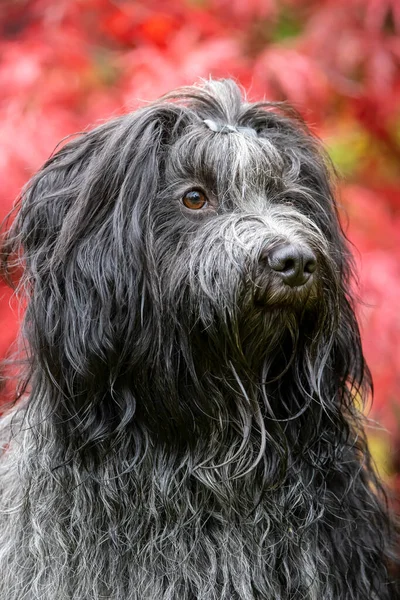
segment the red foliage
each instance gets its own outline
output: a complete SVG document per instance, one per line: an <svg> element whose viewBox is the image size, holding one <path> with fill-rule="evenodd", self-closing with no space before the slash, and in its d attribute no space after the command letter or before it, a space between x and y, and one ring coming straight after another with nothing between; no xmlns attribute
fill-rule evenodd
<svg viewBox="0 0 400 600"><path fill-rule="evenodd" d="M154 0L110 2L106 0L3 0L0 9L0 178L0 218L4 216L22 185L55 147L60 138L137 105L140 100L151 99L172 88L211 75L237 77L249 91L250 98L266 97L290 100L320 135L328 139L355 134L362 140L361 149L350 144L337 155L339 168L344 165L347 182L341 194L350 222L349 235L359 251L361 283L363 336L365 348L375 380L376 398L375 411L389 427L395 428L391 404L400 401L400 254L400 171L399 103L400 93L400 3L396 0L192 0ZM16 332L15 318L8 307L8 295L0 288L3 298L0 310L1 336L0 356L4 354Z"/></svg>

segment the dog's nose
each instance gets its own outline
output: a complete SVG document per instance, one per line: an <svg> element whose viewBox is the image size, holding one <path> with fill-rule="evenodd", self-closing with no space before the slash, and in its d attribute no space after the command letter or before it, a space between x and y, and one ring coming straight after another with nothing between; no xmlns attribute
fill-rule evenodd
<svg viewBox="0 0 400 600"><path fill-rule="evenodd" d="M311 249L304 245L287 244L278 246L267 253L267 261L270 268L280 276L284 283L292 287L304 285L310 278L316 269L317 265L317 260L315 255Z"/></svg>

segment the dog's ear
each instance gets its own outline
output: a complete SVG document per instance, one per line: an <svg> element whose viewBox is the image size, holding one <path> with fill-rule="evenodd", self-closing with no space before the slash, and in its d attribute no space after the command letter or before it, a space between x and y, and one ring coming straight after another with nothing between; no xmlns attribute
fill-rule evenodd
<svg viewBox="0 0 400 600"><path fill-rule="evenodd" d="M64 418L106 394L118 396L119 392L117 383L129 369L127 365L132 359L138 336L146 339L146 323L142 320L147 291L144 276L146 261L143 239L150 201L156 196L163 168L164 149L182 118L179 108L171 104L151 106L103 125L71 141L52 157L32 180L21 196L18 213L6 240L5 253L18 251L24 266L23 284L28 296L28 304L24 324L24 332L30 351L32 365L30 377L31 397L45 395L53 401L52 411L65 405ZM118 398L121 410L131 412L135 403L122 394ZM151 320L151 303L145 306L147 322ZM104 414L101 418L104 426L107 418Z"/></svg>

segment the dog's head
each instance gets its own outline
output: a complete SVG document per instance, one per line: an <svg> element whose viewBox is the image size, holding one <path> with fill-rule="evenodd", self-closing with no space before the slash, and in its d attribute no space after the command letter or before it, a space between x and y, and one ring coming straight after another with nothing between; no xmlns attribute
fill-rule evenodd
<svg viewBox="0 0 400 600"><path fill-rule="evenodd" d="M70 413L89 416L85 428L100 437L113 428L122 429L135 418L166 434L196 431L202 422L219 421L222 413L238 414L244 429L245 410L260 411L260 397L264 397L263 412L284 420L302 413L318 396L318 404L327 410L349 400L362 384L364 369L357 327L348 297L349 255L338 220L327 162L316 139L283 107L266 103L250 104L243 101L239 88L231 81L209 81L202 86L181 89L144 108L103 125L69 142L47 162L22 195L20 210L9 237L8 248L22 247L29 304L24 325L32 360L31 384L37 396L50 395L53 407L61 407L66 420ZM227 397L243 399L227 408Z"/></svg>

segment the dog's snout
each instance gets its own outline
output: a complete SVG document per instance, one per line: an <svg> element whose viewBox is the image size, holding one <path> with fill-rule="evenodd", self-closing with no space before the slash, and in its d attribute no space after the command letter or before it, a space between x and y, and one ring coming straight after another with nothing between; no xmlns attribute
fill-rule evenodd
<svg viewBox="0 0 400 600"><path fill-rule="evenodd" d="M317 259L313 251L305 245L287 244L278 246L267 252L266 256L269 267L281 278L283 282L291 287L302 286L307 282L315 271L317 266Z"/></svg>

